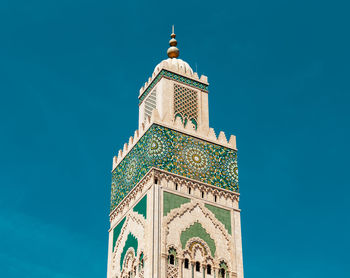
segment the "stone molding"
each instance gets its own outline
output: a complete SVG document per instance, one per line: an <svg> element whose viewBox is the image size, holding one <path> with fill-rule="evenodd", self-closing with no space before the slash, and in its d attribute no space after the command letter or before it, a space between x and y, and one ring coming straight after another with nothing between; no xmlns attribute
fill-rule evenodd
<svg viewBox="0 0 350 278"><path fill-rule="evenodd" d="M121 216L121 213L127 209L130 209L133 204L135 203L136 197L145 192L147 188L155 183L148 184L152 179L157 178L159 179L159 184L162 184L162 180L169 182L177 183L193 189L198 189L207 193L211 193L216 196L231 200L233 202L239 202L239 193L220 188L215 186L198 181L178 175L162 170L155 168L151 168L145 176L141 180L128 194L118 205L110 214L110 222L112 222L118 215ZM216 205L214 202L210 204ZM193 195L190 196L193 197Z"/></svg>
<svg viewBox="0 0 350 278"><path fill-rule="evenodd" d="M163 72L169 72L175 75L181 76L185 79L189 80L191 82L183 82L187 85L191 85L192 82L202 84L201 88L194 86L195 88L200 89L208 93L208 85L209 85L207 76L203 75L199 78L196 72L192 73L188 71L181 67L177 67L177 66L167 62L168 61L164 60L157 66L152 74L140 89L139 94L139 99L142 99L142 96L146 93L147 89L149 92L149 87L153 88L156 84L162 77L170 79L173 79L166 74L162 75ZM182 80L175 80L178 81Z"/></svg>
<svg viewBox="0 0 350 278"><path fill-rule="evenodd" d="M239 199L239 193L227 190L227 189L220 188L209 184L179 175L155 168L154 177L156 177L166 180L167 182L171 181L179 184L184 185L189 188L196 189L198 189L206 193L212 193L215 195L229 199L231 199L234 201L238 201Z"/></svg>

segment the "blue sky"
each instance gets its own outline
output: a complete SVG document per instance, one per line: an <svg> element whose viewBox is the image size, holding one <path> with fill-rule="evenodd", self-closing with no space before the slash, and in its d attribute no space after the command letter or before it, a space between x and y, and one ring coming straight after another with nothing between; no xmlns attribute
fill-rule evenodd
<svg viewBox="0 0 350 278"><path fill-rule="evenodd" d="M1 0L0 5L0 266L1 277L54 278L105 277L107 261L107 238L112 158L137 128L139 89L151 74L155 65L166 57L171 25L175 23L181 58L209 78L210 124L215 130L236 135L239 152L244 267L246 277L291 278L349 277L348 259L350 223L349 218L349 105L350 101L349 6L345 1L285 1L281 0L215 1L167 1L53 0L49 1Z"/></svg>

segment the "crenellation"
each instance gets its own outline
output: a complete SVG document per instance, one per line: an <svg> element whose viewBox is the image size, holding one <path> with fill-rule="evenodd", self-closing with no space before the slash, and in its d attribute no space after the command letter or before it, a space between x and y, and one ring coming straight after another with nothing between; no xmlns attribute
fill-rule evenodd
<svg viewBox="0 0 350 278"><path fill-rule="evenodd" d="M112 169L113 169L117 166L118 162L118 160L117 156L114 156L113 158L113 162Z"/></svg>
<svg viewBox="0 0 350 278"><path fill-rule="evenodd" d="M128 145L126 142L123 147L123 156L125 156L128 151Z"/></svg>
<svg viewBox="0 0 350 278"><path fill-rule="evenodd" d="M227 144L228 144L225 134L223 131L220 131L218 138L218 142L219 142L226 145Z"/></svg>
<svg viewBox="0 0 350 278"><path fill-rule="evenodd" d="M208 138L212 140L217 140L216 133L215 135L215 130L213 128L209 128Z"/></svg>
<svg viewBox="0 0 350 278"><path fill-rule="evenodd" d="M139 131L137 130L135 130L134 135L134 142L136 142L139 138Z"/></svg>
<svg viewBox="0 0 350 278"><path fill-rule="evenodd" d="M117 160L117 164L119 164L122 159L123 153L122 155L122 150L119 150L118 153Z"/></svg>
<svg viewBox="0 0 350 278"><path fill-rule="evenodd" d="M128 151L132 150L131 149L132 144L133 146L133 138L131 135L129 138L128 147Z"/></svg>
<svg viewBox="0 0 350 278"><path fill-rule="evenodd" d="M189 122L185 127L179 118L176 118L174 122L171 126L163 121L160 117L158 110L154 109L152 112L151 117L147 117L145 122L141 124L141 129L134 132L134 137L130 136L128 143L124 143L123 150L118 152L117 163L113 165L113 170L123 159L126 155L153 124L159 124L187 134L195 136L216 144L233 149L236 149L236 137L233 135L231 135L229 143L227 140L224 132L222 131L220 132L218 137L217 137L213 128L209 128L208 134L202 133L198 130L196 130L193 124Z"/></svg>
<svg viewBox="0 0 350 278"><path fill-rule="evenodd" d="M208 77L204 75L201 75L200 80L202 82L208 84Z"/></svg>
<svg viewBox="0 0 350 278"><path fill-rule="evenodd" d="M229 143L228 143L232 148L236 149L236 136L235 135L231 135L229 141Z"/></svg>

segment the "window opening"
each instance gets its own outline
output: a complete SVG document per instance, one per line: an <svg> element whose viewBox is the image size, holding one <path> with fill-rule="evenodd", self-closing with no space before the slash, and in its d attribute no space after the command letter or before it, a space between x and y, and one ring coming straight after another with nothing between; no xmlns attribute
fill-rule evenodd
<svg viewBox="0 0 350 278"><path fill-rule="evenodd" d="M207 274L210 275L211 275L211 265L207 265Z"/></svg>
<svg viewBox="0 0 350 278"><path fill-rule="evenodd" d="M225 270L226 269L222 268L220 270L220 276L221 278L225 278Z"/></svg>
<svg viewBox="0 0 350 278"><path fill-rule="evenodd" d="M200 263L198 262L196 262L195 267L196 267L196 271L199 272L200 272Z"/></svg>
<svg viewBox="0 0 350 278"><path fill-rule="evenodd" d="M146 99L145 101L144 120L145 120L149 117L151 117L152 112L156 107L156 102L157 102L156 98L157 94L155 88Z"/></svg>
<svg viewBox="0 0 350 278"><path fill-rule="evenodd" d="M187 269L189 268L189 260L186 258L184 262L184 268Z"/></svg>
<svg viewBox="0 0 350 278"><path fill-rule="evenodd" d="M174 255L170 255L169 258L169 263L172 265L176 264L175 263Z"/></svg>

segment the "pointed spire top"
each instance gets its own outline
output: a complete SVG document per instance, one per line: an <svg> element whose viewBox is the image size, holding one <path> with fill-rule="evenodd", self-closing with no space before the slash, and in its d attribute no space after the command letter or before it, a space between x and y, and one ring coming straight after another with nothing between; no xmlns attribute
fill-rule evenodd
<svg viewBox="0 0 350 278"><path fill-rule="evenodd" d="M167 54L169 58L177 58L179 55L179 50L176 46L177 44L177 40L175 38L176 36L174 32L174 25L172 25L172 31L171 38L169 42L170 46L167 51Z"/></svg>

